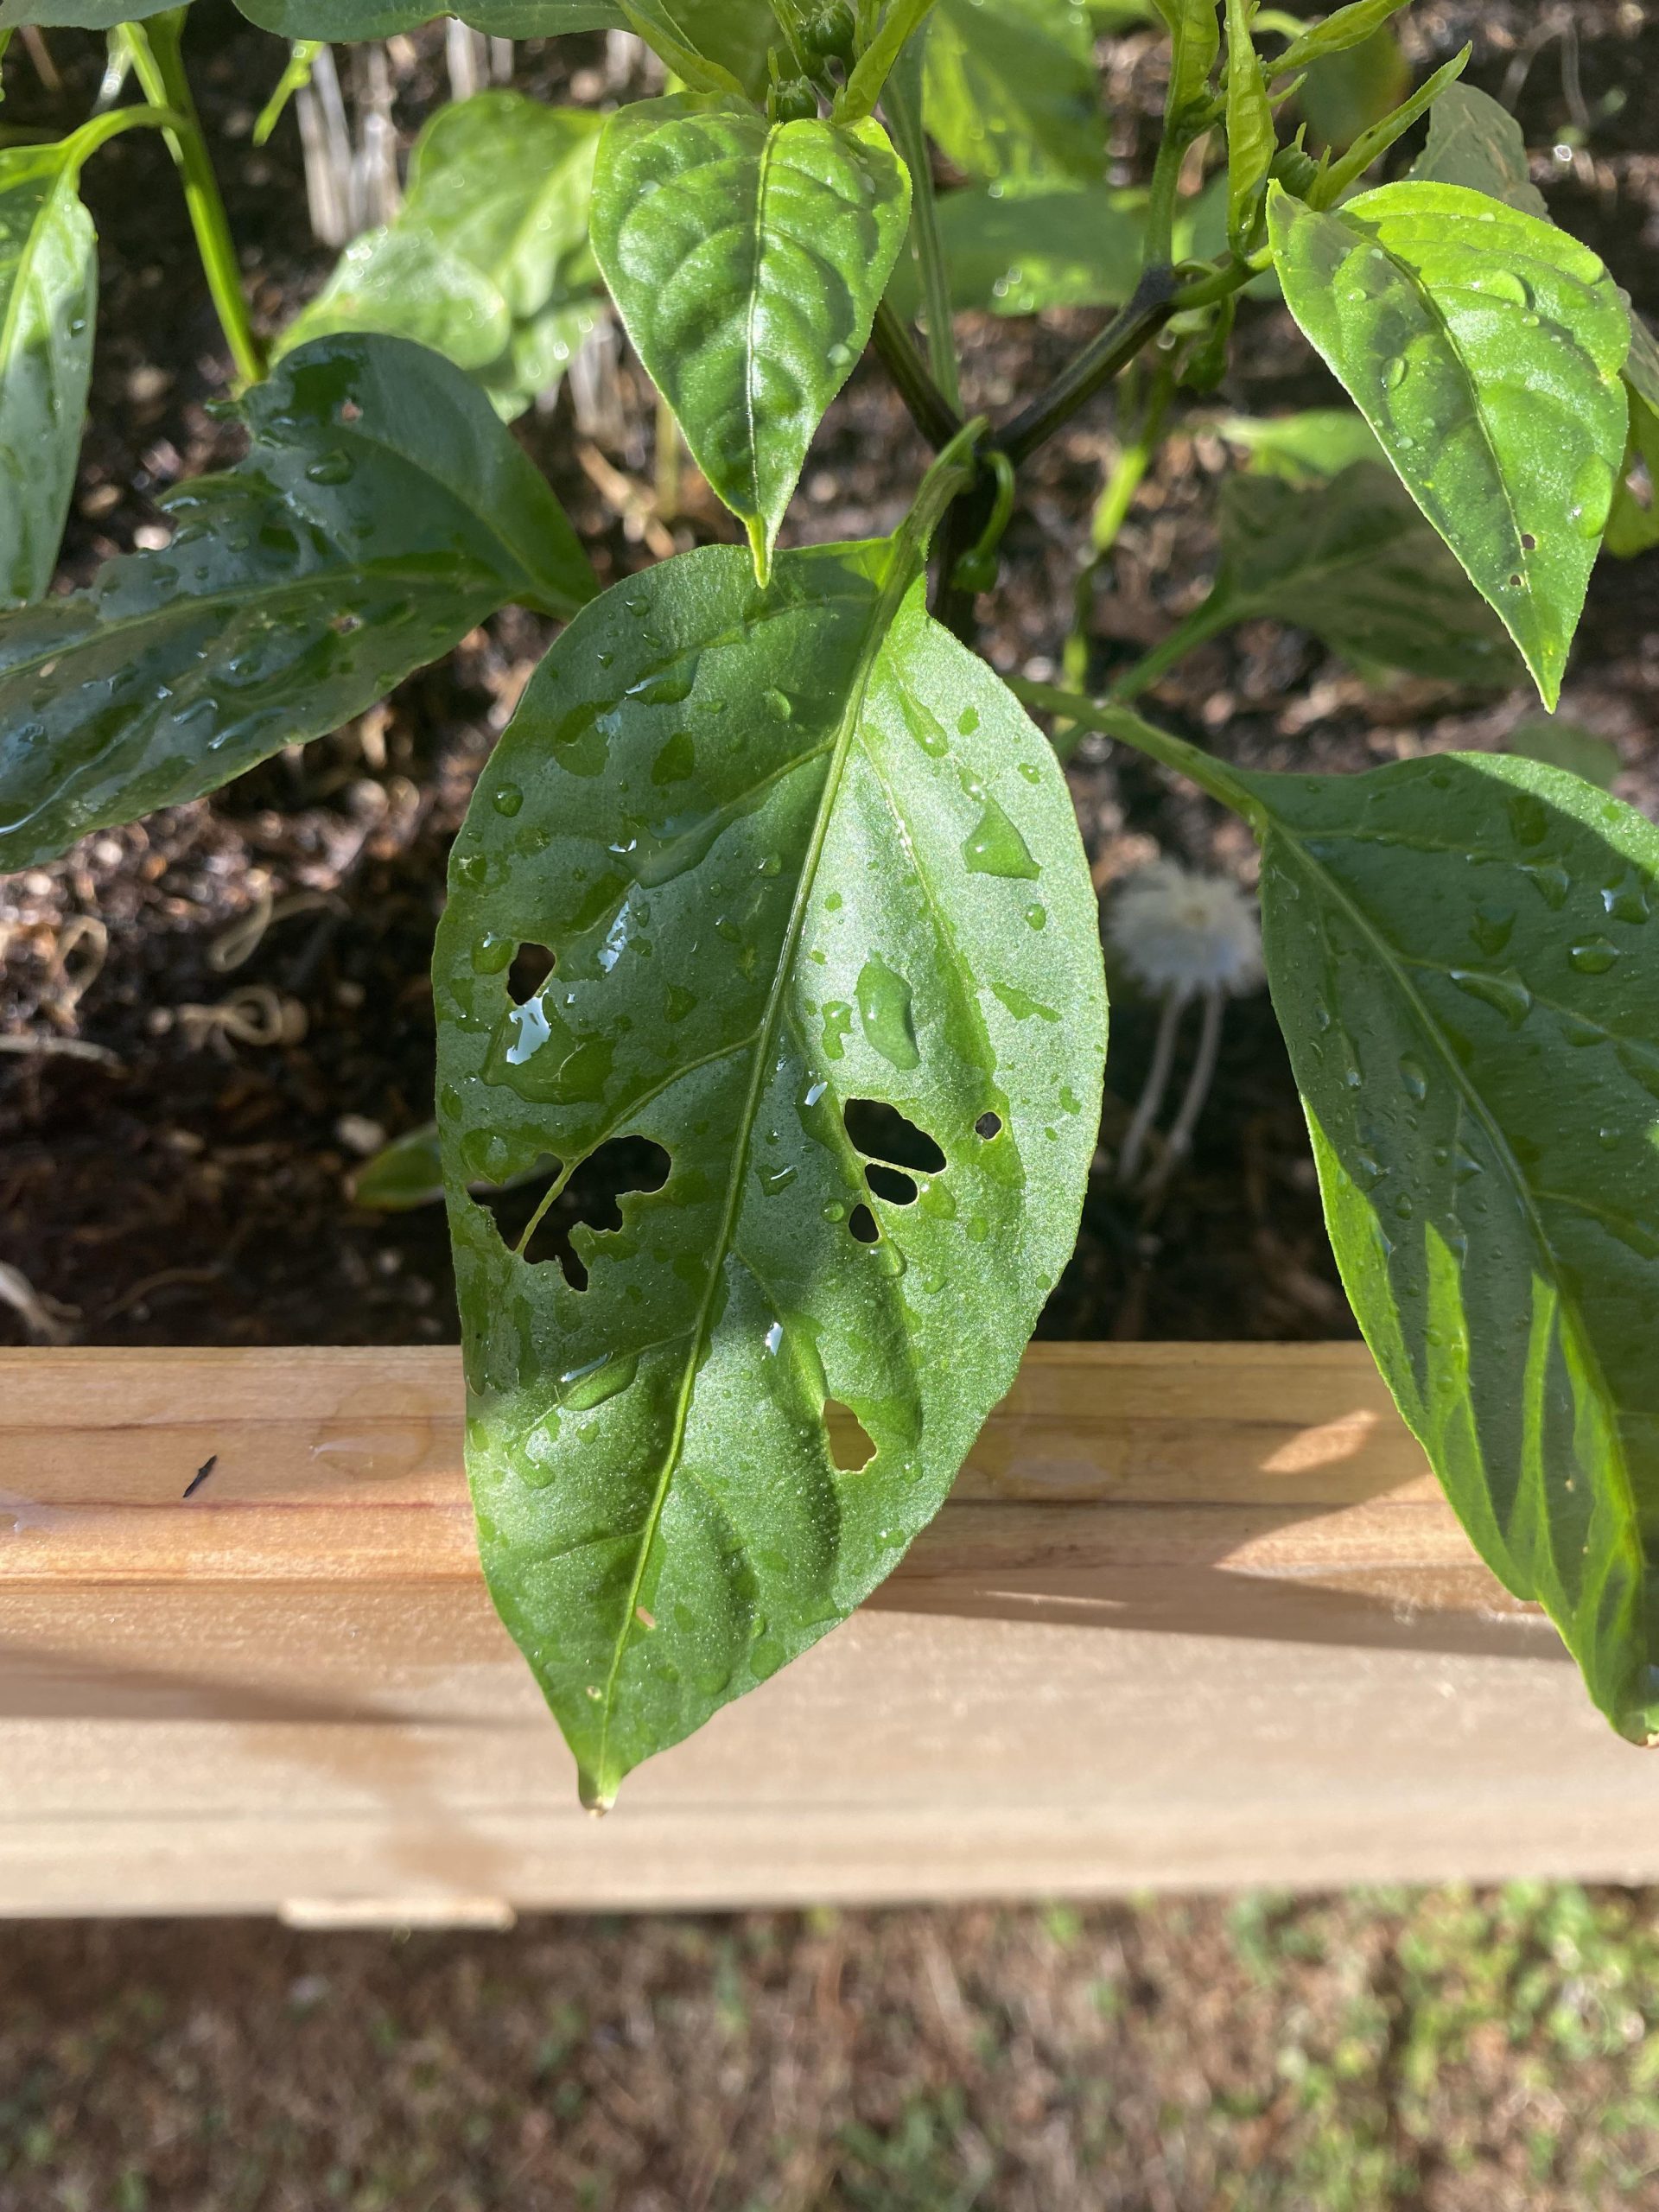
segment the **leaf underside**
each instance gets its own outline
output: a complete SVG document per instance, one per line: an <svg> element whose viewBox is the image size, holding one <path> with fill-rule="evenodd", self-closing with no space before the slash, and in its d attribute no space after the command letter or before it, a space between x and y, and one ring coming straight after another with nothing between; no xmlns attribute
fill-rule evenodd
<svg viewBox="0 0 1659 2212"><path fill-rule="evenodd" d="M1310 1121L1333 1243L1349 1296L1383 1372L1477 1547L1512 1592L1545 1605L1584 1671L1592 1696L1624 1734L1645 1742L1659 1726L1659 1607L1648 1586L1659 1551L1659 1361L1653 1357L1659 1235L1659 964L1649 945L1659 896L1659 830L1581 779L1525 760L1440 755L1351 778L1235 777L1262 825L1266 948L1272 988Z"/></svg>
<svg viewBox="0 0 1659 2212"><path fill-rule="evenodd" d="M467 379L437 355L394 339L337 336L296 352L244 402L251 448L234 471L182 484L162 503L179 525L171 546L108 563L91 590L0 619L0 870L35 865L88 832L212 791L284 746L335 729L511 600L567 616L592 592L591 571L550 490Z"/></svg>
<svg viewBox="0 0 1659 2212"><path fill-rule="evenodd" d="M92 358L98 271L93 225L79 198L71 149L57 146L0 150L0 607L26 604L42 597L52 578L74 486Z"/></svg>
<svg viewBox="0 0 1659 2212"><path fill-rule="evenodd" d="M472 1392L468 1460L490 1586L575 1750L588 1802L608 1803L623 1776L810 1645L880 1581L938 1508L982 1420L1011 1383L1039 1307L1071 1250L1097 1120L1106 1014L1094 898L1066 787L1050 750L994 675L925 614L912 551L890 541L783 555L764 590L740 550L711 548L671 560L596 601L555 647L486 772L455 853L434 969L440 1030L439 1111ZM469 1185L507 1183L548 1154L562 1164L548 1202L599 1147L622 1137L662 1147L667 1181L621 1200L620 1229L570 1232L587 1284L575 1289L558 1259L511 1247ZM870 1163L854 1101L898 1111L932 1163L898 1178ZM555 961L546 984L515 1003L510 963L527 942ZM842 1408L851 1408L874 1456L847 1451Z"/></svg>
<svg viewBox="0 0 1659 2212"><path fill-rule="evenodd" d="M1270 204L1275 261L1292 314L1363 412L1403 482L1520 646L1548 706L1554 705L1624 453L1628 410L1620 374L1630 345L1628 317L1599 257L1553 226L1462 187L1407 182L1363 194L1334 213L1313 211L1275 188Z"/></svg>
<svg viewBox="0 0 1659 2212"><path fill-rule="evenodd" d="M841 127L814 119L773 125L739 100L675 98L626 107L609 122L601 144L592 217L594 250L636 351L671 407L709 486L744 522L762 575L813 435L867 343L874 312L906 235L909 178L875 122Z"/></svg>

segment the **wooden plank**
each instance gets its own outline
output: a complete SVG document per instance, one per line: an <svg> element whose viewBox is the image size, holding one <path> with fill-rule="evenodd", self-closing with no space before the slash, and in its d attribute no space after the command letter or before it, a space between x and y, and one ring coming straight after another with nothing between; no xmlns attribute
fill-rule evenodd
<svg viewBox="0 0 1659 2212"><path fill-rule="evenodd" d="M1542 1618L1510 1601L1475 1560L1358 1348L1039 1346L971 1459L951 1503L868 1608L804 1660L636 1777L602 1825L580 1814L569 1758L480 1586L461 1478L459 1363L449 1351L0 1353L0 1913L283 1910L311 1923L404 1917L491 1923L515 1906L705 1904L1555 1873L1643 1880L1659 1875L1659 1764L1616 1741L1592 1710ZM215 1472L188 1503L181 1494L212 1454Z"/></svg>

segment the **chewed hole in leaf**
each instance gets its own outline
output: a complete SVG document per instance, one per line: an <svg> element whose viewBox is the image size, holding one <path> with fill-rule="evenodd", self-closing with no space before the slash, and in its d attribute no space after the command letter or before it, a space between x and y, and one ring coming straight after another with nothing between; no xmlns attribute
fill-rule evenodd
<svg viewBox="0 0 1659 2212"><path fill-rule="evenodd" d="M1001 1134L1003 1124L1001 1116L994 1111L988 1111L979 1116L975 1124L976 1132L982 1140L989 1142Z"/></svg>
<svg viewBox="0 0 1659 2212"><path fill-rule="evenodd" d="M839 1400L829 1399L823 1406L823 1416L829 1428L831 1454L837 1469L843 1472L861 1471L875 1456L878 1448L853 1410Z"/></svg>
<svg viewBox="0 0 1659 2212"><path fill-rule="evenodd" d="M664 1188L672 1166L669 1153L652 1141L635 1136L607 1141L574 1170L565 1188L549 1204L550 1194L557 1184L557 1171L486 1198L504 1242L533 1265L557 1264L573 1289L582 1292L588 1287L588 1269L573 1240L578 1228L601 1236L622 1228L621 1199L632 1193L652 1194Z"/></svg>
<svg viewBox="0 0 1659 2212"><path fill-rule="evenodd" d="M518 1005L525 1004L542 989L556 968L556 956L549 947L539 944L526 942L520 944L509 969L509 986L512 1000Z"/></svg>
<svg viewBox="0 0 1659 2212"><path fill-rule="evenodd" d="M848 1221L848 1227L852 1236L861 1243L873 1245L880 1240L880 1229L869 1207L861 1203L853 1209Z"/></svg>
<svg viewBox="0 0 1659 2212"><path fill-rule="evenodd" d="M867 1160L928 1174L941 1174L947 1166L946 1156L934 1139L897 1109L881 1102L859 1098L847 1101L843 1118L850 1141ZM880 1188L871 1175L872 1188ZM908 1196L915 1196L913 1182Z"/></svg>
<svg viewBox="0 0 1659 2212"><path fill-rule="evenodd" d="M879 1161L867 1163L865 1173L867 1184L874 1194L898 1205L908 1205L915 1203L918 1196L918 1185L909 1174Z"/></svg>

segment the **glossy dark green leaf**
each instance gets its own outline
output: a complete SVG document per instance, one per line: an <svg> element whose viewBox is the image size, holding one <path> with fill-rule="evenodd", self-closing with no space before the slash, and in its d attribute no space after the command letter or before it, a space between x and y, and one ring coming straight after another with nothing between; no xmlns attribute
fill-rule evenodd
<svg viewBox="0 0 1659 2212"><path fill-rule="evenodd" d="M1226 103L1229 194L1229 241L1240 254L1250 251L1265 184L1277 149L1276 124L1268 94L1265 73L1251 37L1255 0L1226 0L1228 69Z"/></svg>
<svg viewBox="0 0 1659 2212"><path fill-rule="evenodd" d="M626 14L607 0L465 0L449 10L435 10L430 0L236 0L240 11L257 25L288 40L339 43L383 38L416 28L439 13L452 13L473 27L496 37L531 37L629 27ZM122 13L157 11L151 7L134 11L112 0ZM79 0L84 6L101 5L103 0Z"/></svg>
<svg viewBox="0 0 1659 2212"><path fill-rule="evenodd" d="M51 580L74 486L92 365L98 275L94 226L79 195L77 156L72 143L0 149L0 607L15 607L41 597Z"/></svg>
<svg viewBox="0 0 1659 2212"><path fill-rule="evenodd" d="M1313 1131L1332 1241L1351 1301L1379 1364L1475 1543L1510 1590L1546 1605L1585 1672L1593 1697L1624 1733L1645 1741L1659 1724L1659 1609L1645 1594L1659 1557L1659 1362L1653 1354L1659 1244L1659 964L1646 948L1659 890L1659 832L1630 809L1575 778L1523 760L1443 755L1348 779L1238 779L1260 812L1268 974Z"/></svg>
<svg viewBox="0 0 1659 2212"><path fill-rule="evenodd" d="M870 120L843 128L815 118L774 125L739 102L677 97L624 108L608 122L601 147L592 215L594 249L633 346L678 419L691 452L715 493L746 523L758 572L763 575L814 432L866 346L875 309L905 242L910 200L908 177L879 124Z"/></svg>
<svg viewBox="0 0 1659 2212"><path fill-rule="evenodd" d="M1620 374L1630 344L1627 314L1599 258L1558 229L1460 187L1405 182L1363 194L1337 212L1315 212L1274 189L1268 207L1276 264L1292 314L1364 413L1403 482L1516 639L1548 706L1554 705L1624 454L1628 410Z"/></svg>
<svg viewBox="0 0 1659 2212"><path fill-rule="evenodd" d="M1364 667L1398 670L1446 682L1505 688L1524 679L1524 671L1503 627L1393 477L1382 467L1362 461L1325 483L1287 480L1282 474L1251 474L1229 479L1221 501L1222 563L1212 592L1159 652L1141 665L1134 690L1142 690L1198 644L1246 620L1265 617L1306 629Z"/></svg>
<svg viewBox="0 0 1659 2212"><path fill-rule="evenodd" d="M1013 317L1062 307L1116 306L1131 296L1141 270L1145 236L1145 193L1096 184L1050 191L999 194L994 187L970 187L940 197L938 219L953 307L959 311L981 310ZM912 259L903 257L887 296L897 312L908 317L919 310L919 289Z"/></svg>
<svg viewBox="0 0 1659 2212"><path fill-rule="evenodd" d="M900 540L783 554L764 590L740 550L712 547L673 559L606 594L557 644L487 766L455 851L434 969L440 1033L439 1102L471 1388L469 1463L490 1586L575 1751L588 1802L608 1803L623 1776L816 1642L886 1576L939 1506L982 1421L1014 1379L1027 1336L1071 1249L1096 1134L1106 1019L1095 899L1070 800L1052 752L994 675L925 613L917 548ZM587 1287L573 1288L559 1258L511 1247L467 1187L479 1175L502 1181L547 1151L571 1171L620 1138L667 1154L609 1231L570 1231ZM527 941L556 963L540 992L515 1004L509 963Z"/></svg>
<svg viewBox="0 0 1659 2212"><path fill-rule="evenodd" d="M1000 0L994 7L976 0L938 0L926 30L925 112L928 131L957 168L970 177L1027 190L1072 180L1099 181L1104 175L1107 149L1089 16L1073 0Z"/></svg>
<svg viewBox="0 0 1659 2212"><path fill-rule="evenodd" d="M1545 1605L1584 1672L1594 1700L1627 1737L1650 1743L1659 1730L1659 1364L1653 1356L1659 1261L1659 964L1647 949L1659 906L1659 830L1632 810L1577 778L1522 759L1442 754L1338 778L1246 774L1120 711L1080 704L1082 717L1181 771L1250 819L1262 842L1265 948L1270 985L1309 1119L1332 1243L1356 1314L1389 1383L1477 1548L1512 1592Z"/></svg>
<svg viewBox="0 0 1659 2212"><path fill-rule="evenodd" d="M1448 89L1431 111L1427 144L1410 171L1413 181L1457 185L1480 191L1528 215L1548 220L1545 197L1531 182L1525 138L1516 120L1499 102L1478 89L1461 83Z"/></svg>
<svg viewBox="0 0 1659 2212"><path fill-rule="evenodd" d="M365 330L408 338L442 353L481 384L504 419L512 420L556 385L601 310L604 294L588 239L593 168L602 119L587 111L549 107L513 91L489 91L440 111L423 132L412 156L405 204L391 224L370 231L349 247L325 287L283 335L283 352L336 330Z"/></svg>
<svg viewBox="0 0 1659 2212"><path fill-rule="evenodd" d="M106 31L124 22L143 20L178 4L178 0L0 0L0 35L28 24Z"/></svg>
<svg viewBox="0 0 1659 2212"><path fill-rule="evenodd" d="M592 593L591 572L550 490L463 375L437 356L397 340L340 336L296 353L242 403L251 442L247 458L229 474L185 483L162 503L179 527L171 546L108 563L91 591L0 619L0 870L27 867L62 849L85 832L209 791L287 745L334 729L509 601L567 616Z"/></svg>
<svg viewBox="0 0 1659 2212"><path fill-rule="evenodd" d="M1411 0L1351 0L1351 3L1340 8L1291 41L1273 61L1273 74L1276 77L1294 75L1331 56L1346 54L1371 42L1395 16L1409 4Z"/></svg>
<svg viewBox="0 0 1659 2212"><path fill-rule="evenodd" d="M860 120L872 113L906 48L916 39L919 51L919 35L937 0L889 0L868 42L858 58L833 106L835 120L844 124Z"/></svg>

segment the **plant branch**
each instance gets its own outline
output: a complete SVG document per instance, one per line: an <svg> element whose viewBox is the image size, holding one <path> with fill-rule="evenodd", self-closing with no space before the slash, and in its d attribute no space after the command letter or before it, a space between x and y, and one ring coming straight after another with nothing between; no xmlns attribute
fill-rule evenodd
<svg viewBox="0 0 1659 2212"><path fill-rule="evenodd" d="M267 372L264 355L252 328L228 219L182 60L180 35L185 15L181 9L122 27L121 34L148 102L172 111L177 121L164 131L182 181L186 201L210 291L241 385L260 382Z"/></svg>
<svg viewBox="0 0 1659 2212"><path fill-rule="evenodd" d="M1132 299L1099 334L1067 365L1047 392L1039 397L997 435L995 442L1018 467L1049 439L1102 387L1114 379L1162 329L1174 312L1178 287L1174 270L1165 266L1148 270L1142 277Z"/></svg>
<svg viewBox="0 0 1659 2212"><path fill-rule="evenodd" d="M873 332L874 345L920 432L936 451L944 449L964 427L959 414L940 391L902 321L885 301L876 310Z"/></svg>

